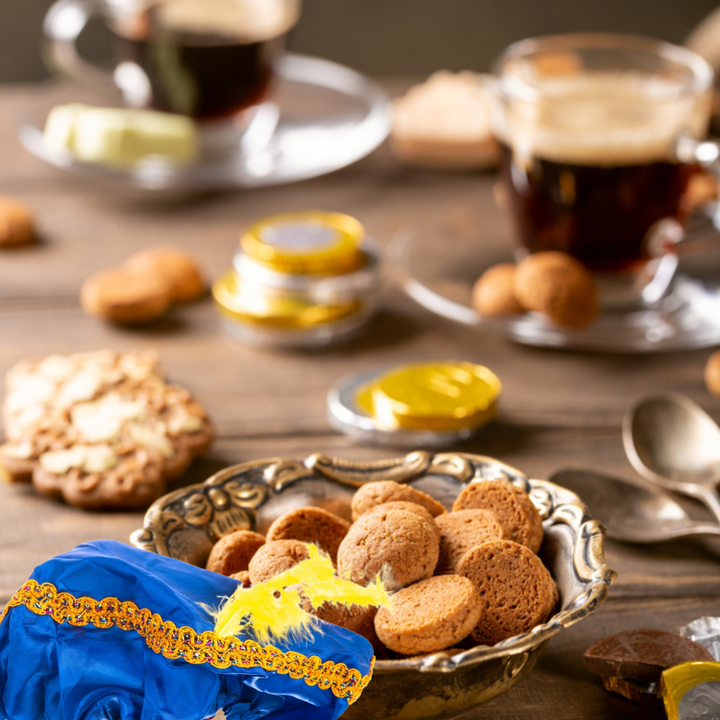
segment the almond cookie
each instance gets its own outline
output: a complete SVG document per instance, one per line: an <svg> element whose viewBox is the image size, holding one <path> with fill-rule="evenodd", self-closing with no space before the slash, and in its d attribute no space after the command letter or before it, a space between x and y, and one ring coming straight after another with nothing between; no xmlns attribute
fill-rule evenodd
<svg viewBox="0 0 720 720"><path fill-rule="evenodd" d="M501 478L475 481L466 486L458 496L453 505L453 511L476 508L492 511L505 532L505 537L526 546L534 553L538 551L542 543L543 534L542 519L534 505L527 494L508 480Z"/></svg>
<svg viewBox="0 0 720 720"><path fill-rule="evenodd" d="M130 256L122 266L133 272L148 272L156 275L165 281L170 287L173 302L178 303L192 302L206 294L207 286L197 263L191 255L177 248L170 246L158 246L141 251Z"/></svg>
<svg viewBox="0 0 720 720"><path fill-rule="evenodd" d="M437 563L439 548L438 534L433 524L412 512L389 504L364 513L352 526L340 545L338 552L338 576L348 578L361 585L366 585L380 574L385 582L386 589L392 591L431 576Z"/></svg>
<svg viewBox="0 0 720 720"><path fill-rule="evenodd" d="M250 560L258 549L265 544L265 539L261 534L247 530L239 530L222 537L215 543L211 551L206 564L206 569L227 576L233 576L242 571L247 571Z"/></svg>
<svg viewBox="0 0 720 720"><path fill-rule="evenodd" d="M516 265L512 263L502 263L488 268L473 286L472 295L472 304L474 308L480 315L497 316L523 313L525 309L515 296L515 287Z"/></svg>
<svg viewBox="0 0 720 720"><path fill-rule="evenodd" d="M480 644L493 645L503 640L529 631L536 625L545 621L557 603L558 597L556 585L549 572L537 556L526 547L510 540L494 540L475 547L466 552L458 563L458 574L471 580L486 603L486 608L470 636Z"/></svg>
<svg viewBox="0 0 720 720"><path fill-rule="evenodd" d="M268 541L258 549L250 561L248 569L250 580L253 585L264 582L292 567L305 559L309 558L309 553L306 544L298 540L290 539Z"/></svg>
<svg viewBox="0 0 720 720"><path fill-rule="evenodd" d="M470 548L490 540L505 539L505 531L492 511L481 509L467 509L443 514L434 520L440 532L439 560L434 574L455 573L460 559Z"/></svg>
<svg viewBox="0 0 720 720"><path fill-rule="evenodd" d="M150 270L139 271L122 268L116 268L99 272L86 279L81 286L80 301L83 308L90 315L124 325L136 325L148 323L158 318L168 310L172 303L173 297L171 288L165 278Z"/></svg>
<svg viewBox="0 0 720 720"><path fill-rule="evenodd" d="M425 579L398 591L393 596L392 608L381 607L375 618L375 629L380 640L390 649L404 655L414 655L439 651L450 647L464 638L478 625L486 611L483 601L471 580L455 575L443 575Z"/></svg>
<svg viewBox="0 0 720 720"><path fill-rule="evenodd" d="M710 393L720 398L720 351L715 351L708 359L705 366L704 375L705 383L707 388Z"/></svg>
<svg viewBox="0 0 720 720"><path fill-rule="evenodd" d="M283 514L273 522L267 532L267 541L293 539L316 544L329 555L333 562L337 563L337 551L340 543L347 533L350 527L349 522L321 508L313 507L302 507Z"/></svg>
<svg viewBox="0 0 720 720"><path fill-rule="evenodd" d="M599 302L597 289L592 276L584 266L574 258L564 253L556 251L545 251L529 255L518 264L515 277L515 296L526 309L536 311L546 315L560 325L573 329L579 329L588 325L596 319L599 313Z"/></svg>
<svg viewBox="0 0 720 720"><path fill-rule="evenodd" d="M213 429L204 411L185 388L165 382L153 352L118 353L109 350L70 355L54 355L38 360L21 361L7 373L3 409L6 443L0 447L0 465L11 481L31 481L39 492L86 509L143 509L166 491L167 482L182 474L194 458L207 450L213 438Z"/></svg>
<svg viewBox="0 0 720 720"><path fill-rule="evenodd" d="M36 241L36 235L32 213L26 205L17 199L6 197L0 197L0 248L15 247L30 244Z"/></svg>
<svg viewBox="0 0 720 720"><path fill-rule="evenodd" d="M425 507L434 518L445 512L445 508L433 498L425 493L416 489L409 485L396 483L392 481L379 481L366 483L355 494L351 502L352 519L356 520L369 509L381 504L394 501L403 501L415 503Z"/></svg>

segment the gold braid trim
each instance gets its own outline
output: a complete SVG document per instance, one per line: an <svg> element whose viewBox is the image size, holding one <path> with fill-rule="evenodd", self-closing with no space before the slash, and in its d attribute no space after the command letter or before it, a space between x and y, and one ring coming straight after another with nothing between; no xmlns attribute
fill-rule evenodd
<svg viewBox="0 0 720 720"><path fill-rule="evenodd" d="M307 685L331 691L337 698L347 698L350 705L357 700L371 679L374 657L368 674L364 676L356 669L349 669L344 663L324 662L317 656L307 656L291 651L283 651L271 645L263 646L252 640L241 640L233 636L221 637L211 630L199 633L189 627L177 628L172 621L165 621L158 615L147 609L141 609L131 602L108 597L98 601L88 597L76 597L68 593L60 592L51 584L29 580L14 595L0 615L0 624L13 607L22 606L37 615L48 615L56 622L80 627L92 624L96 628L116 628L137 632L151 649L169 659L185 661L192 664L209 664L221 670L232 666L246 668L260 667L265 670L304 680Z"/></svg>

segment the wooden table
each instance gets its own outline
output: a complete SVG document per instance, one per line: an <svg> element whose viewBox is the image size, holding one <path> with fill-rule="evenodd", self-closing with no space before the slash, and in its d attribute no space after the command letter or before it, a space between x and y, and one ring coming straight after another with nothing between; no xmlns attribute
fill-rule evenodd
<svg viewBox="0 0 720 720"><path fill-rule="evenodd" d="M41 245L0 254L0 375L23 357L105 348L156 348L169 376L193 391L215 420L219 437L208 456L194 465L184 482L198 482L226 465L274 455L299 459L314 452L355 459L376 459L398 454L387 449L357 446L331 429L326 418L326 392L339 377L374 366L420 360L455 358L486 364L500 375L504 385L500 417L474 441L458 449L495 456L538 478L572 464L632 477L634 473L624 456L620 432L622 415L631 400L647 393L666 389L685 393L720 419L720 403L703 388L702 369L710 350L648 355L611 355L545 350L514 344L487 332L454 324L419 307L388 280L382 292L381 311L363 337L319 352L272 352L243 345L223 331L210 299L178 309L167 319L149 328L130 330L107 325L83 313L78 302L78 287L90 272L118 264L135 250L167 242L196 254L210 278L227 269L240 232L253 220L276 212L317 208L346 212L359 218L383 246L401 229L441 223L456 233L477 234L496 256L511 257L511 234L492 198L493 174L446 174L405 170L394 163L384 147L353 166L321 178L280 187L165 199L62 173L29 156L16 141L17 124L37 97L51 97L53 89L8 86L0 89L0 194L19 196L34 209L42 235ZM530 676L507 694L467 714L467 718L637 719L662 717L662 712L641 707L605 692L596 677L582 670L582 653L593 639L626 628L650 626L672 630L702 615L720 614L720 563L715 549L688 540L650 549L607 542L607 561L620 573L609 600L595 615L554 637ZM37 564L84 541L106 537L126 542L130 532L142 525L142 513L86 513L36 497L28 486L0 486L0 604L4 603ZM453 243L450 232L437 243Z"/></svg>

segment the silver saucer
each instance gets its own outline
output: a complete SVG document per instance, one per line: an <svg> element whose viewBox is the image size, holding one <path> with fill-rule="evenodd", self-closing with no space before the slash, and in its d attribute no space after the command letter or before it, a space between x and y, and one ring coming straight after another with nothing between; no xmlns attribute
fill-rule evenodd
<svg viewBox="0 0 720 720"><path fill-rule="evenodd" d="M229 154L187 167L180 167L155 159L147 159L127 171L79 162L67 153L58 152L44 143L42 127L49 108L38 109L19 129L19 141L30 153L49 164L70 172L111 178L133 186L149 190L194 190L236 187L255 187L277 185L322 175L344 167L366 156L386 138L391 125L391 104L385 91L366 77L344 66L322 59L287 53L278 64L280 120L269 144L261 150L250 154Z"/></svg>
<svg viewBox="0 0 720 720"><path fill-rule="evenodd" d="M394 276L406 293L418 303L439 316L531 346L611 353L643 353L703 348L720 344L720 258L720 235L714 210L708 210L693 218L689 232L697 235L706 252L681 259L680 270L671 282L667 293L655 304L629 309L605 312L589 327L574 332L553 324L540 314L532 313L516 316L484 318L471 307L472 284L497 258L490 259L484 252L484 245L476 239L456 233L438 243L438 232L407 231L395 237L387 254Z"/></svg>

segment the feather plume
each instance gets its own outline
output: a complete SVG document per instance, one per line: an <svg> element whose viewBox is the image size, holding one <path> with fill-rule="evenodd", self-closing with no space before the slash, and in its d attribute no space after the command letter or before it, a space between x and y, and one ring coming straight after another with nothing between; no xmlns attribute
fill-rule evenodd
<svg viewBox="0 0 720 720"><path fill-rule="evenodd" d="M289 636L312 640L315 619L301 608L304 600L308 599L314 610L325 602L347 605L372 606L390 605L390 597L379 577L365 587L348 580L336 577L331 560L314 545L308 544L309 558L265 582L248 588L238 587L232 596L226 600L218 610L207 609L215 619L215 632L222 636L252 633L261 644L266 644L273 638L283 640Z"/></svg>

